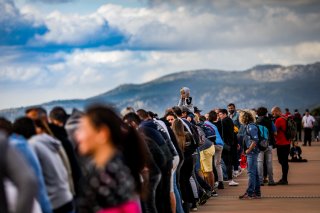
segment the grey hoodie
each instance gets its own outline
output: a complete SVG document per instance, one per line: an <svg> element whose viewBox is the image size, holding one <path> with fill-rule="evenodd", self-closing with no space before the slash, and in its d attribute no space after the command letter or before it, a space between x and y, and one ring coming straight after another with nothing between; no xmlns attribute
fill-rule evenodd
<svg viewBox="0 0 320 213"><path fill-rule="evenodd" d="M38 158L41 165L49 198L53 209L56 209L72 201L73 198L68 180L68 173L62 159L61 159L59 151L61 152L62 146L60 141L47 134L40 134L32 137L29 141L35 152Z"/></svg>

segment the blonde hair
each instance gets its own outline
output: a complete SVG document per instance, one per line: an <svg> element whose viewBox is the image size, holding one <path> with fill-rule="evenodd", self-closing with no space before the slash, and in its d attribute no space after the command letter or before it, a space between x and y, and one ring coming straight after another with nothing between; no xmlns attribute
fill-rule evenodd
<svg viewBox="0 0 320 213"><path fill-rule="evenodd" d="M241 110L239 116L239 122L242 124L246 125L250 123L255 123L256 121L255 116L255 112L252 110Z"/></svg>
<svg viewBox="0 0 320 213"><path fill-rule="evenodd" d="M200 122L200 118L196 113L194 116L194 121L198 124Z"/></svg>

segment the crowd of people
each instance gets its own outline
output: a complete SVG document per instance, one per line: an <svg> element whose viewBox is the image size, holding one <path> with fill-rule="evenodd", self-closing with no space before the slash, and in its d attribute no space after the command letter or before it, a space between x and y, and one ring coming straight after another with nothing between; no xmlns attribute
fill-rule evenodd
<svg viewBox="0 0 320 213"><path fill-rule="evenodd" d="M254 110L237 110L235 104L231 103L224 109L213 109L204 115L199 108L193 106L189 88L183 87L180 92L180 99L178 105L167 109L161 119L154 112L143 109L135 110L129 106L120 113L109 106L96 104L89 107L84 111L74 110L69 116L62 107L55 107L48 113L43 107L33 107L26 110L24 117L18 118L12 123L4 118L0 118L0 213L14 212L21 213L37 212L50 213L89 213L93 212L104 213L130 212L135 213L186 213L190 211L197 211L198 205L203 205L212 197L218 196L218 190L224 190L225 184L236 187L240 184L234 179L243 172L243 164L245 159L248 175L248 188L238 199L261 199L261 186L288 185L289 155L296 161L302 160L301 149L295 141L301 141L301 130L304 129L304 145L311 144L311 132L319 122L307 110L303 117L296 111L292 116L288 109L284 115L279 107L273 107L270 114L265 106ZM282 170L282 179L275 181L273 175L273 151L275 147ZM288 134L289 130L294 131L294 136ZM318 140L319 130L314 136ZM292 120L295 126L291 126Z"/></svg>

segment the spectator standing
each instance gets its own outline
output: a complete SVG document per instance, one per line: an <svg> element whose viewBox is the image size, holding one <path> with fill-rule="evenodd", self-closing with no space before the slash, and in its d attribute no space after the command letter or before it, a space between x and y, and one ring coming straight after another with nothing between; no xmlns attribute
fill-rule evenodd
<svg viewBox="0 0 320 213"><path fill-rule="evenodd" d="M302 119L302 125L304 129L304 142L303 146L306 146L307 144L308 143L310 147L311 146L312 138L312 128L313 130L315 120L313 116L311 115L310 114L308 109L306 109L305 114Z"/></svg>
<svg viewBox="0 0 320 213"><path fill-rule="evenodd" d="M260 151L257 145L257 144L259 140L258 131L259 133L258 127L253 123L255 123L255 119L252 113L244 111L243 110L240 114L239 120L242 125L244 125L245 131L246 132L244 138L244 151L247 156L247 164L248 164L247 168L249 181L248 182L248 187L246 191L243 195L239 196L239 199L260 199L261 197L260 183L259 179L258 170L258 155Z"/></svg>
<svg viewBox="0 0 320 213"><path fill-rule="evenodd" d="M294 140L298 141L301 141L302 124L302 117L298 110L299 109L295 109L294 112L294 114L293 118L297 126L297 132L296 139Z"/></svg>
<svg viewBox="0 0 320 213"><path fill-rule="evenodd" d="M272 115L274 116L275 120L275 124L277 131L277 133L275 137L276 143L278 160L281 166L282 170L282 178L276 183L279 185L288 185L288 173L289 169L288 158L290 151L290 141L286 138L286 134L287 124L286 119L282 114L281 109L278 107L273 107L272 110Z"/></svg>

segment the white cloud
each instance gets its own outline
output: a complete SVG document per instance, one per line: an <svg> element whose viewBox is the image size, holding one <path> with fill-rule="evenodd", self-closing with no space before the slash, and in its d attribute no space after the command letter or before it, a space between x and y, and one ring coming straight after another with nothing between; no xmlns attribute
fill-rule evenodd
<svg viewBox="0 0 320 213"><path fill-rule="evenodd" d="M29 81L38 76L41 71L39 68L33 67L29 67L27 68L19 66L5 66L7 67L2 67L0 71L0 81L4 82L8 81L21 82Z"/></svg>
<svg viewBox="0 0 320 213"><path fill-rule="evenodd" d="M228 14L222 13L216 8L198 13L193 12L189 7L182 5L178 7L169 9L165 7L137 8L127 8L122 6L110 4L103 5L95 12L89 15L65 14L56 11L42 17L43 21L49 30L45 35L37 36L33 46L40 42L44 44L73 45L92 45L92 47L97 47L103 45L108 38L115 32L127 38L128 39L119 43L124 49L146 49L155 50L159 49L168 50L172 49L177 50L195 50L210 49L243 48L291 45L312 40L319 41L320 25L320 14L312 11L304 13L295 10L282 4L264 4L260 2L251 5L259 5L261 6L246 7L242 0L238 9L241 13L236 12ZM22 13L28 18L33 14L37 14L35 19L39 22L39 14L32 9L25 7ZM227 10L225 7L222 11ZM244 7L246 11L242 11Z"/></svg>

